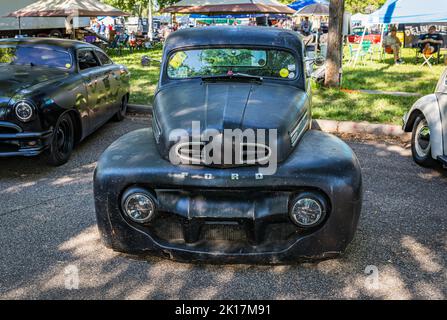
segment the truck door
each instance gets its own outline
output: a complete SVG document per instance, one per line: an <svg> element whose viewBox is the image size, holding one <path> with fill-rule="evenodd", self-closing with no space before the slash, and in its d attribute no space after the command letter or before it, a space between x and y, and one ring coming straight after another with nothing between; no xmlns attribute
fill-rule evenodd
<svg viewBox="0 0 447 320"><path fill-rule="evenodd" d="M100 63L96 57L92 49L80 49L77 53L79 69L83 79L87 92L87 102L89 110L91 128L94 130L106 122L108 114L107 93L103 82L104 74Z"/></svg>

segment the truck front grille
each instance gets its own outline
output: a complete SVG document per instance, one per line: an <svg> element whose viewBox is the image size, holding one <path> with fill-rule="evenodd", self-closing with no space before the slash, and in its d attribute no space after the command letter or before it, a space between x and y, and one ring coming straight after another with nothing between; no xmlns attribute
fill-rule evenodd
<svg viewBox="0 0 447 320"><path fill-rule="evenodd" d="M231 166L242 166L251 165L266 164L272 155L272 151L270 147L264 144L250 143L242 143L236 146L234 144L232 150L226 150L223 145L220 150L204 149L208 148L204 142L188 142L186 143L181 143L176 146L175 152L176 154L183 164L191 164L216 166L220 167ZM230 152L231 154L227 156L226 152ZM215 152L220 152L218 156ZM227 159L231 159L231 161L226 161Z"/></svg>
<svg viewBox="0 0 447 320"><path fill-rule="evenodd" d="M256 235L255 227L250 225L251 221L213 221L189 220L169 213L159 213L157 217L147 226L149 232L158 239L168 243L206 245L206 243L218 242L237 243L244 246L261 245L265 243L270 243L277 244L282 242L286 242L294 238L300 232L290 221L278 221L264 224L260 229L261 233Z"/></svg>
<svg viewBox="0 0 447 320"><path fill-rule="evenodd" d="M21 132L22 131L20 127L12 123L6 122L0 122L0 134L16 134ZM0 109L1 111L1 107Z"/></svg>

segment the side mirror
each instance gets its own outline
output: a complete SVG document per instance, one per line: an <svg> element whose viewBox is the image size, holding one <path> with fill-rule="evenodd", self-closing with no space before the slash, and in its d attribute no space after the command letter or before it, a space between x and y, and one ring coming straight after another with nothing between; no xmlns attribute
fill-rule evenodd
<svg viewBox="0 0 447 320"><path fill-rule="evenodd" d="M154 64L159 65L163 64L162 63L162 61L155 59L152 58L148 56L143 56L141 62L142 66L149 67L153 66Z"/></svg>
<svg viewBox="0 0 447 320"><path fill-rule="evenodd" d="M318 57L309 57L304 59L305 63L307 74L310 78L313 75L314 71L314 66L321 67L325 64L325 58L321 56L316 56Z"/></svg>
<svg viewBox="0 0 447 320"><path fill-rule="evenodd" d="M304 60L307 65L315 65L319 67L325 64L325 58L321 56L316 56L318 57L309 57Z"/></svg>

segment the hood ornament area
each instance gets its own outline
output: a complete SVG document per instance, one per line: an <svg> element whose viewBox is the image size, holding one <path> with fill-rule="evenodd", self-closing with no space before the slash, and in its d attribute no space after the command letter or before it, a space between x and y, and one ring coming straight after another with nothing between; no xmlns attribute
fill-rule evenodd
<svg viewBox="0 0 447 320"><path fill-rule="evenodd" d="M183 129L176 129L171 131L169 135L169 140L175 143L170 150L169 155L170 162L174 165L199 165L224 168L247 166L259 166L259 173L263 175L272 175L276 173L278 161L277 152L277 129L272 129L268 130L262 129L247 129L243 131L239 129L224 129L223 133L213 129L207 129L202 132L199 120L192 122L192 134Z"/></svg>

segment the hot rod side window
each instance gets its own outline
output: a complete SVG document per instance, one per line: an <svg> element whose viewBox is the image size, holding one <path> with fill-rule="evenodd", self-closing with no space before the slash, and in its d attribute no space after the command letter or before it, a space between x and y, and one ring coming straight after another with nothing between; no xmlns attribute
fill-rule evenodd
<svg viewBox="0 0 447 320"><path fill-rule="evenodd" d="M79 50L78 53L78 58L79 68L81 71L92 68L99 67L100 65L92 50Z"/></svg>
<svg viewBox="0 0 447 320"><path fill-rule="evenodd" d="M249 74L249 75L281 79L286 80L292 80L298 78L298 64L296 59L289 51L277 50L243 49L238 48L215 48L208 49L177 51L170 55L168 60L167 73L169 78L174 79L183 79L226 74L229 72Z"/></svg>
<svg viewBox="0 0 447 320"><path fill-rule="evenodd" d="M109 65L113 64L112 60L104 53L100 51L96 50L95 51L95 52L102 65Z"/></svg>

